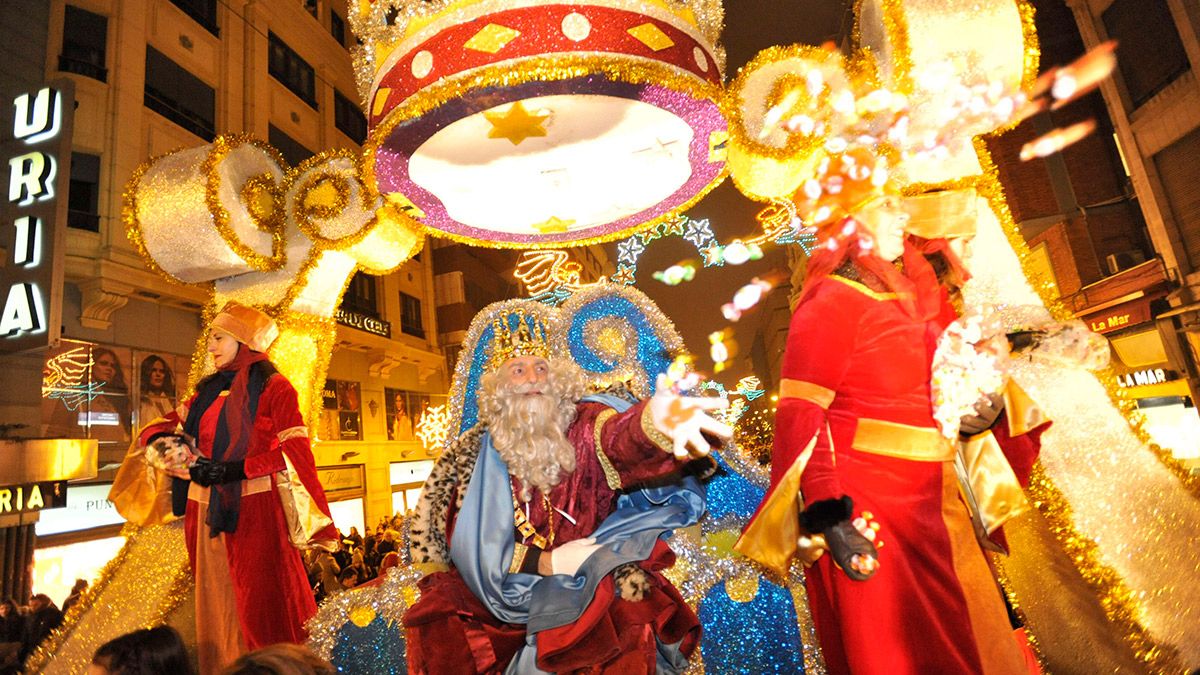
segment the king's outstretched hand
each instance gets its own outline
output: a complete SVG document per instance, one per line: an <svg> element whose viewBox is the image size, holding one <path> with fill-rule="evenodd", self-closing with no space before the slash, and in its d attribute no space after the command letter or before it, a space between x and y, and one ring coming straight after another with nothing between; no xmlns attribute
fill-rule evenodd
<svg viewBox="0 0 1200 675"><path fill-rule="evenodd" d="M681 396L673 390L667 377L661 374L657 381L656 392L648 404L649 414L656 429L671 440L675 457L681 460L689 457L706 457L713 448L706 436L712 436L724 442L732 437L733 429L728 425L714 419L708 415L706 411L723 409L729 406L725 398Z"/></svg>

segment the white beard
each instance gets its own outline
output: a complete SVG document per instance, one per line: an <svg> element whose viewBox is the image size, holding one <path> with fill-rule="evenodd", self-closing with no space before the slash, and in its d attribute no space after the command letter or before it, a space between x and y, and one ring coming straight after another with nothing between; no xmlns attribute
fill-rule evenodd
<svg viewBox="0 0 1200 675"><path fill-rule="evenodd" d="M530 488L535 487L546 494L576 468L576 450L565 434L575 417L575 400L578 394L571 378L561 379L552 376L541 394L528 394L534 387L528 384L513 386L493 380L484 384L481 394L480 419L487 423L493 444L508 467L509 473L521 481L523 502L530 499Z"/></svg>

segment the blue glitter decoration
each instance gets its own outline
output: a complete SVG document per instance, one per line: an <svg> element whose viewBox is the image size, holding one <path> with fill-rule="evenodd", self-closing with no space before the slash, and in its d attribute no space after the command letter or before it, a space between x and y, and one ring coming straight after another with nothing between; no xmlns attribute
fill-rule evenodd
<svg viewBox="0 0 1200 675"><path fill-rule="evenodd" d="M573 359L586 370L602 374L612 372L618 364L597 354L587 346L584 333L586 326L592 321L606 317L616 317L627 320L637 335L637 359L647 374L649 387L653 390L657 375L666 371L673 359L671 351L659 336L650 317L630 299L616 295L606 295L586 303L575 312L568 333L568 341Z"/></svg>
<svg viewBox="0 0 1200 675"><path fill-rule="evenodd" d="M765 490L756 486L729 466L719 452L712 453L720 469L707 483L707 497L708 519L718 520L730 514L746 521L755 512L765 496Z"/></svg>
<svg viewBox="0 0 1200 675"><path fill-rule="evenodd" d="M331 660L336 665L338 672L353 675L406 675L406 644L400 625L388 622L380 615L362 629L350 621L339 629Z"/></svg>
<svg viewBox="0 0 1200 675"><path fill-rule="evenodd" d="M749 603L739 603L729 598L724 583L716 583L701 603L698 611L703 633L700 649L706 673L727 674L788 674L805 673L803 647L797 628L797 617L791 592L759 576L759 590Z"/></svg>

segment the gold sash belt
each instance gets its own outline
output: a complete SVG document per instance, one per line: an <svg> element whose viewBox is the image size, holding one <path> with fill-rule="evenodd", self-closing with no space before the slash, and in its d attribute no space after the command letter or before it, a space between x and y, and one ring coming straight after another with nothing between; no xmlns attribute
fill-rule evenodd
<svg viewBox="0 0 1200 675"><path fill-rule="evenodd" d="M267 475L245 480L242 483L242 496L250 495L268 491L272 488L271 476ZM209 498L210 488L201 486L193 482L189 484L188 498L199 502L205 504L209 503Z"/></svg>
<svg viewBox="0 0 1200 675"><path fill-rule="evenodd" d="M914 461L939 462L953 461L956 454L956 447L934 427L917 427L881 420L863 418L859 419L852 446L855 450Z"/></svg>

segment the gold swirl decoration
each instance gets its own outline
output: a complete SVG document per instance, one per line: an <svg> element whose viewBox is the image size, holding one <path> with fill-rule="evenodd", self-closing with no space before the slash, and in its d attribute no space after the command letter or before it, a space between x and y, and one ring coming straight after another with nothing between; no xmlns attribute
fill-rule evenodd
<svg viewBox="0 0 1200 675"><path fill-rule="evenodd" d="M396 269L420 250L424 237L410 226L402 203L371 196L363 182L359 157L346 151L325 152L289 169L273 147L245 136L221 136L211 144L154 158L138 169L126 190L124 211L127 233L149 266L175 281L207 287L213 291L202 316L207 326L217 308L230 299L262 309L277 320L282 334L270 350L271 358L296 387L302 409L314 417L336 330L333 316L352 275L359 270L379 275ZM213 368L201 335L193 355L192 384Z"/></svg>

